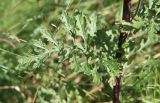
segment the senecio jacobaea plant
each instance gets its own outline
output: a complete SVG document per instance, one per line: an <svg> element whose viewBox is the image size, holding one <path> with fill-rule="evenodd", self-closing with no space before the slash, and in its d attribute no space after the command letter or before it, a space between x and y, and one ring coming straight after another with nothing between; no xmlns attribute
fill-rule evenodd
<svg viewBox="0 0 160 103"><path fill-rule="evenodd" d="M88 85L100 85L102 90L100 93L106 93L105 88L110 86L110 89L113 89L113 103L120 103L119 96L121 99L122 103L129 103L126 98L133 98L124 96L129 95L126 88L133 88L139 86L142 88L146 87L151 84L149 81L153 82L154 78L150 77L150 81L146 79L148 75L146 74L154 75L148 72L158 72L158 68L160 67L160 60L155 58L149 50L143 51L153 45L158 45L160 42L160 38L157 33L160 29L160 8L159 10L160 4L158 0L153 1L148 7L143 0L139 0L139 4L135 13L135 15L131 16L131 0L124 0L123 3L122 20L117 22L117 27L111 29L101 28L97 28L98 22L98 18L96 12L89 15L86 14L77 10L72 14L65 11L62 13L61 20L63 24L61 29L63 29L65 34L68 38L64 41L60 41L56 40L50 31L46 28L42 26L40 30L42 36L41 40L35 41L34 44L36 54L25 55L19 59L19 63L24 66L29 66L33 68L38 68L44 65L43 63L54 54L57 54L57 62L60 64L69 63L63 67L58 67L62 72L64 68L65 69L71 69L77 74L81 75L88 78L94 82L88 81ZM134 62L134 55L146 55L147 59L142 63L138 63ZM158 91L154 90L154 103L158 103L160 95ZM147 97L147 93L142 99L136 100L144 102L148 101L152 101L152 99ZM141 76L136 78L136 72L137 74L140 68L144 68L140 70L146 72ZM128 68L135 68L135 71L129 70L132 73L126 73ZM84 91L79 85L78 87L83 90L78 90L78 93L81 91L87 95L91 95ZM81 102L84 102L83 95L78 94ZM147 82L146 86L140 84L140 82ZM64 97L58 97L63 101L64 103L65 99L62 99ZM153 91L149 89L145 92L153 92ZM130 83L130 79L136 80ZM68 83L70 81L64 81ZM143 92L143 89L139 90ZM135 79L139 78L139 80ZM50 45L50 47L47 46Z"/></svg>
<svg viewBox="0 0 160 103"><path fill-rule="evenodd" d="M77 9L73 12L68 11L68 8L61 13L60 25L51 24L54 29L54 33L50 28L47 28L43 25L34 31L41 36L39 39L30 41L30 48L27 52L23 51L23 56L19 54L18 65L15 69L23 74L27 73L30 75L35 72L38 72L35 77L39 79L39 85L36 89L36 95L34 101L45 103L91 103L108 102L113 101L113 103L160 103L160 58L159 54L160 50L158 49L160 45L160 38L159 34L160 30L160 0L139 0L138 4L136 8L132 8L131 4L131 0L121 0L119 10L119 14L116 21L110 26L104 26L102 20L101 22L102 15L98 12L87 13Z"/></svg>

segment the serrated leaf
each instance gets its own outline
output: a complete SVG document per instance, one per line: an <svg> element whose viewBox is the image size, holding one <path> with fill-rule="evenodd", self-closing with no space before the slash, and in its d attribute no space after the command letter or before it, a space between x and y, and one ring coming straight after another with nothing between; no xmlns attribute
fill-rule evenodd
<svg viewBox="0 0 160 103"><path fill-rule="evenodd" d="M90 75L92 70L91 70L89 65L86 59L81 65L82 69L81 67L81 70L78 71L80 71L87 75Z"/></svg>
<svg viewBox="0 0 160 103"><path fill-rule="evenodd" d="M90 72L92 72L93 80L94 83L99 84L100 84L102 80L100 79L102 79L99 73L97 72L97 68L96 67Z"/></svg>
<svg viewBox="0 0 160 103"><path fill-rule="evenodd" d="M139 29L143 26L144 26L145 21L139 17L137 16L136 16L134 21L133 19L133 25L132 26L137 29Z"/></svg>
<svg viewBox="0 0 160 103"><path fill-rule="evenodd" d="M46 49L46 45L40 40L36 40L33 45L37 47L45 50Z"/></svg>
<svg viewBox="0 0 160 103"><path fill-rule="evenodd" d="M153 4L154 0L149 0L149 9L151 9Z"/></svg>
<svg viewBox="0 0 160 103"><path fill-rule="evenodd" d="M111 76L115 75L119 75L120 71L120 68L119 63L115 60L105 60L104 62L104 66L105 66L108 72L108 74L109 72Z"/></svg>
<svg viewBox="0 0 160 103"><path fill-rule="evenodd" d="M69 33L70 33L73 38L75 38L76 35L75 30L75 25L76 21L70 17L68 15L66 12L63 12L62 17L62 22L64 23L65 27Z"/></svg>
<svg viewBox="0 0 160 103"><path fill-rule="evenodd" d="M110 77L110 80L109 78L108 82L111 88L113 88L114 85L115 87L115 78L114 77Z"/></svg>
<svg viewBox="0 0 160 103"><path fill-rule="evenodd" d="M118 10L116 14L116 22L118 20L122 20L123 10L123 0L120 0L120 2L118 2L118 6L119 5L117 10Z"/></svg>
<svg viewBox="0 0 160 103"><path fill-rule="evenodd" d="M95 36L95 34L97 30L97 17L94 12L89 18L90 22L88 22L88 27L89 25L88 29L89 27L89 33L91 36Z"/></svg>
<svg viewBox="0 0 160 103"><path fill-rule="evenodd" d="M85 30L86 26L85 19L82 15L83 14L79 15L81 14L77 14L75 18L77 22L76 23L79 30L79 35L81 35L84 40L85 42L86 40L86 31Z"/></svg>

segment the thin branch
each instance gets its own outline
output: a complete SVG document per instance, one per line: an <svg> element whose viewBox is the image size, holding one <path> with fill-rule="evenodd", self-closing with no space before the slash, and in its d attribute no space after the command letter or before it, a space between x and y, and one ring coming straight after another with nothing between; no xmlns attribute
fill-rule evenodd
<svg viewBox="0 0 160 103"><path fill-rule="evenodd" d="M37 87L36 92L33 99L32 103L36 103L35 102L38 92L40 88L41 87Z"/></svg>
<svg viewBox="0 0 160 103"><path fill-rule="evenodd" d="M15 50L16 46L16 45L10 41L4 38L0 37L0 41L2 41L13 47Z"/></svg>
<svg viewBox="0 0 160 103"><path fill-rule="evenodd" d="M134 15L134 18L138 13L139 15L139 11L140 11L143 0L139 0L138 5L136 11Z"/></svg>

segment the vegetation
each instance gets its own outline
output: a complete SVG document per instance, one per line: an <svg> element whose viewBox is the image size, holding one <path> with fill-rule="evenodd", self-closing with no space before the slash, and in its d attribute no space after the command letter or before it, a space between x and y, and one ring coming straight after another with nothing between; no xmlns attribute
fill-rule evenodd
<svg viewBox="0 0 160 103"><path fill-rule="evenodd" d="M131 6L128 10L126 15L129 15L129 19L124 17L126 8L123 6L126 6L125 2L130 1L130 0L0 0L0 72L0 103L9 103L14 101L14 103L105 103L109 103L111 102L118 103L120 98L121 103L160 103L160 8L160 0L131 0ZM121 79L120 80L117 86L117 79Z"/></svg>

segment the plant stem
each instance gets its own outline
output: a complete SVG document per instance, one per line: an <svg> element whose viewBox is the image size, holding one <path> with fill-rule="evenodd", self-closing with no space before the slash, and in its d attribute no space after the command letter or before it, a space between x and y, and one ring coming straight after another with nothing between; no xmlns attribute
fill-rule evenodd
<svg viewBox="0 0 160 103"><path fill-rule="evenodd" d="M119 97L120 93L121 83L121 76L119 75L120 76L116 76L114 88L113 86L113 103L120 103ZM124 54L122 51L122 46L125 41L127 37L127 34L122 32L121 32L119 37L118 44L118 50L116 54L116 58L119 60L121 60ZM122 19L129 22L130 21L130 17L131 5L131 0L123 0L123 18ZM123 67L122 68L123 70Z"/></svg>

